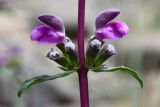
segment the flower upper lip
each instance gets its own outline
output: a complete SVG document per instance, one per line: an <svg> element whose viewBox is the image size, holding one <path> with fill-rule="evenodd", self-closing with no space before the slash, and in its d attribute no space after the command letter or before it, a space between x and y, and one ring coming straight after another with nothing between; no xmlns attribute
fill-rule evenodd
<svg viewBox="0 0 160 107"><path fill-rule="evenodd" d="M96 28L95 37L100 40L102 41L108 39L113 40L117 40L123 37L128 34L129 30L128 26L123 22L119 21L111 21L119 15L121 11L118 9L106 9L98 14L95 22ZM65 33L65 29L63 20L59 17L58 16L46 15L42 15L38 17L39 21L43 22L46 25L36 27L31 33L31 40L38 41L38 43L43 44L50 44L54 43L56 44L63 43L64 43L68 40L64 40L66 39Z"/></svg>
<svg viewBox="0 0 160 107"><path fill-rule="evenodd" d="M39 20L45 24L51 27L57 31L62 32L64 33L65 29L63 20L59 17L58 16L46 15L42 15L38 17Z"/></svg>
<svg viewBox="0 0 160 107"><path fill-rule="evenodd" d="M98 29L105 26L106 24L107 23L115 18L119 15L121 11L118 9L107 9L103 11L98 14L95 22L96 28L97 29Z"/></svg>

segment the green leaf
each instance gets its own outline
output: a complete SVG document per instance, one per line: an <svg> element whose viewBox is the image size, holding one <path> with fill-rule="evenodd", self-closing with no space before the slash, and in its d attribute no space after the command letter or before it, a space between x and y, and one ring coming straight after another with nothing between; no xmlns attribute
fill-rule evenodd
<svg viewBox="0 0 160 107"><path fill-rule="evenodd" d="M127 72L128 73L136 79L137 79L143 89L143 81L139 75L136 71L130 68L122 66L118 66L120 67L105 68L95 69L92 71L97 72L117 72L115 71Z"/></svg>
<svg viewBox="0 0 160 107"><path fill-rule="evenodd" d="M17 95L19 97L21 97L22 93L23 93L29 88L34 85L47 81L52 80L63 77L65 77L73 73L73 71L71 72L66 72L62 73L52 76L44 75L35 77L31 79L27 80L21 84L20 88Z"/></svg>
<svg viewBox="0 0 160 107"><path fill-rule="evenodd" d="M58 66L60 67L57 67L66 72L73 70L74 69L70 69L67 67Z"/></svg>

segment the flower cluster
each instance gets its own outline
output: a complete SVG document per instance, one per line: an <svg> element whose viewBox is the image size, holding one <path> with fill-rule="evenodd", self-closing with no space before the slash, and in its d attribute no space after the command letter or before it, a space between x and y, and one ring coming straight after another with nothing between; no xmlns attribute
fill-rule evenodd
<svg viewBox="0 0 160 107"><path fill-rule="evenodd" d="M46 25L39 26L34 28L30 35L31 36L31 40L36 41L40 44L55 44L59 49L60 50L54 49L50 49L47 55L48 58L55 61L56 62L60 65L62 66L63 70L67 68L69 70L74 70L78 69L79 64L77 50L75 44L67 37L65 33L65 29L63 21L60 17L48 15L42 15L44 16L39 16L38 19ZM109 57L115 54L115 50L113 45L109 44L105 45L104 43L107 39L112 40L117 40L127 35L129 30L127 25L123 22L119 21L111 21L115 18L120 14L120 10L116 9L107 9L98 14L98 15L95 22L96 30L94 36L93 36L89 39L86 54L86 63L88 68L93 69L93 68L101 66Z"/></svg>
<svg viewBox="0 0 160 107"><path fill-rule="evenodd" d="M93 34L88 41L85 57L85 66L81 63L80 65L79 57L82 55L78 51L75 44L72 42L70 38L66 36L65 31L65 29L63 21L60 17L48 15L39 16L38 19L46 25L39 26L34 28L30 35L31 39L32 40L37 42L40 44L55 44L57 48L51 48L48 52L46 57L54 61L60 65L59 69L61 69L66 72L51 76L47 75L38 76L25 81L20 87L18 94L19 97L30 87L33 85L50 80L52 80L63 77L67 76L77 71L79 77L80 89L83 94L82 94L81 98L82 100L86 100L88 102L88 94L87 90L88 85L87 78L87 74L88 70L91 70L95 72L113 72L120 71L129 73L132 76L136 79L137 79L141 86L142 88L143 86L143 81L135 70L123 66L113 67L107 68L109 67L105 67L103 63L109 58L116 53L114 46L111 44L104 43L108 40L117 40L122 38L128 34L129 30L128 26L123 22L119 21L113 21L113 19L117 17L120 13L120 10L116 9L109 9L102 11L97 17L95 22L96 30L94 36ZM89 103L83 103L82 101L81 105L85 104L87 105L83 107L88 107ZM81 43L79 38L78 44L79 43ZM82 35L78 35L78 37L80 36L84 36ZM80 2L80 4L82 3L84 2Z"/></svg>

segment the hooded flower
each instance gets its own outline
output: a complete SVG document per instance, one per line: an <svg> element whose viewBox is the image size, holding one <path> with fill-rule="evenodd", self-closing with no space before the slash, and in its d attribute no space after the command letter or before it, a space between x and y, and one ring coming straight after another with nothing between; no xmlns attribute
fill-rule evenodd
<svg viewBox="0 0 160 107"><path fill-rule="evenodd" d="M58 44L64 42L65 36L65 30L63 21L60 17L48 15L42 15L44 16L39 16L38 19L45 24L47 25L38 26L34 28L30 35L31 39L31 40L36 41L41 44Z"/></svg>
<svg viewBox="0 0 160 107"><path fill-rule="evenodd" d="M95 24L96 26L96 30L95 34L96 38L100 39L101 40L109 39L114 40L120 39L121 38L127 35L129 31L129 29L127 25L123 22L119 21L111 21L115 18L120 14L120 10L116 9L107 9L103 11L97 16Z"/></svg>

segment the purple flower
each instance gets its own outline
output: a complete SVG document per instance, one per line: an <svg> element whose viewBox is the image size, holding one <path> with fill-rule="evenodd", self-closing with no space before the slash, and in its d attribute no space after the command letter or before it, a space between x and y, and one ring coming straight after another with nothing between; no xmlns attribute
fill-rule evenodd
<svg viewBox="0 0 160 107"><path fill-rule="evenodd" d="M39 16L38 19L45 24L47 25L39 26L34 28L30 35L31 36L31 40L36 41L41 44L51 44L55 43L56 44L63 43L65 38L65 33L64 33L65 31L64 24L62 19L56 16L46 15L42 15L44 16Z"/></svg>
<svg viewBox="0 0 160 107"><path fill-rule="evenodd" d="M7 57L4 53L0 53L0 66L2 66L6 64L7 64Z"/></svg>
<svg viewBox="0 0 160 107"><path fill-rule="evenodd" d="M108 9L104 11L103 11L97 16L95 24L96 24L96 30L95 35L98 39L102 40L109 39L113 40L117 40L127 35L129 31L129 29L127 25L123 22L119 21L111 21L115 18L120 14L120 10L116 9Z"/></svg>
<svg viewBox="0 0 160 107"><path fill-rule="evenodd" d="M22 50L21 49L18 45L13 45L11 46L10 46L6 52L10 54L10 56L19 55L17 54L21 53Z"/></svg>

